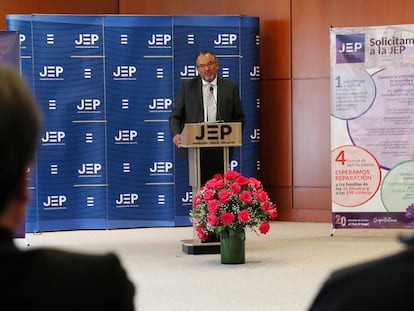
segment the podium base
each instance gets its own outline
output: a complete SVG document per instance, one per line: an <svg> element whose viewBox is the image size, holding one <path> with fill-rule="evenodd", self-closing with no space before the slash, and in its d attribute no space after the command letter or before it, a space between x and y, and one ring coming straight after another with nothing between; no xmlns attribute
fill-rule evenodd
<svg viewBox="0 0 414 311"><path fill-rule="evenodd" d="M220 254L220 242L212 242L202 243L198 241L194 240L182 240L182 251L187 254L197 255L206 254Z"/></svg>

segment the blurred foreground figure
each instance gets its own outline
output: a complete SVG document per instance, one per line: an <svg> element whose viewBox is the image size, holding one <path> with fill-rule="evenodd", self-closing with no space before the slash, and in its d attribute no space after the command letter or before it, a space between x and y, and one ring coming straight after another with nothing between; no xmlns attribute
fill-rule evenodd
<svg viewBox="0 0 414 311"><path fill-rule="evenodd" d="M25 219L26 208L30 199L30 192L28 188L30 167L34 157L40 136L42 121L39 109L28 88L18 73L0 64L0 277L3 284L0 294L1 305L9 307L9 310L119 310L134 310L133 303L135 288L129 279L117 256L113 254L95 255L70 252L59 250L34 248L26 250L19 249L14 243L14 234Z"/></svg>
<svg viewBox="0 0 414 311"><path fill-rule="evenodd" d="M320 311L324 310L331 311L351 311L412 310L412 303L411 299L412 291L412 281L414 278L414 235L410 236L401 236L400 240L406 244L407 248L395 254L351 266L334 271L325 282L316 297L309 310L312 311Z"/></svg>

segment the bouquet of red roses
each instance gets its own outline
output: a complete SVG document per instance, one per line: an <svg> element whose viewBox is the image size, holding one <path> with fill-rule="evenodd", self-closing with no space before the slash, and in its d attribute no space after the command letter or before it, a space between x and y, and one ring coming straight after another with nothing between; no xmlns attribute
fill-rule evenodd
<svg viewBox="0 0 414 311"><path fill-rule="evenodd" d="M261 234L266 234L270 228L269 220L274 220L278 214L276 206L271 202L266 191L264 191L261 182L254 178L248 178L233 170L228 170L224 175L220 174L216 174L211 180L207 181L193 197L193 204L190 214L190 218L195 227L198 236L201 241L207 240L210 232L214 232L218 235L225 230L239 230L242 228L248 227L257 233L257 227Z"/></svg>

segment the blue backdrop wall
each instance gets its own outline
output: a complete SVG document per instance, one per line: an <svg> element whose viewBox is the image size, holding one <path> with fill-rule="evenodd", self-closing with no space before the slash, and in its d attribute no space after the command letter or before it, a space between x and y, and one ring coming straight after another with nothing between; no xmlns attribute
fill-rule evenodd
<svg viewBox="0 0 414 311"><path fill-rule="evenodd" d="M26 232L78 229L96 229L190 225L188 215L191 205L192 193L188 181L187 163L177 155L169 133L168 120L181 80L194 77L197 73L193 60L198 51L206 49L214 51L219 59L219 75L239 84L242 103L246 116L242 147L237 147L230 167L247 176L260 177L259 146L260 137L259 124L259 80L260 76L259 57L259 17L239 16L185 16L87 15L7 15L7 30L19 30L23 76L28 80L45 116L45 125L35 166L31 176L32 202L28 209L26 224Z"/></svg>

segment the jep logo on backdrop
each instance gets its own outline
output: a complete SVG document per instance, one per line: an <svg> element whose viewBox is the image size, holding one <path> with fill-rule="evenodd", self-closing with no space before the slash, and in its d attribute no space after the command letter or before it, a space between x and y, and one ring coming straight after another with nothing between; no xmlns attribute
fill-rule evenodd
<svg viewBox="0 0 414 311"><path fill-rule="evenodd" d="M185 65L183 71L180 71L180 79L189 79L197 76L198 74L197 69L195 65Z"/></svg>
<svg viewBox="0 0 414 311"><path fill-rule="evenodd" d="M64 140L66 136L66 133L63 131L58 130L56 131L46 131L41 139L42 146L49 145L66 145L65 141Z"/></svg>
<svg viewBox="0 0 414 311"><path fill-rule="evenodd" d="M172 44L172 35L168 33L164 33L162 34L152 34L150 39L148 41L147 39L148 47L149 48L170 48L172 47L171 42Z"/></svg>
<svg viewBox="0 0 414 311"><path fill-rule="evenodd" d="M218 37L214 40L213 41L215 47L228 48L233 48L237 47L237 42L238 38L237 34L233 33L218 33L217 36Z"/></svg>
<svg viewBox="0 0 414 311"><path fill-rule="evenodd" d="M96 43L99 43L100 38L99 34L93 33L79 33L78 36L78 38L74 40L75 46L75 48L99 48L99 45Z"/></svg>
<svg viewBox="0 0 414 311"><path fill-rule="evenodd" d="M117 209L118 208L125 208L138 207L137 202L139 198L139 194L137 193L120 193L119 192L118 197L115 201Z"/></svg>
<svg viewBox="0 0 414 311"><path fill-rule="evenodd" d="M43 207L45 210L56 209L66 209L65 203L67 202L67 196L65 195L48 195L45 201L43 201Z"/></svg>
<svg viewBox="0 0 414 311"><path fill-rule="evenodd" d="M365 34L351 34L349 35L336 35L336 63L365 63Z"/></svg>

